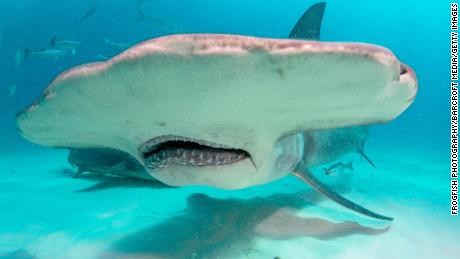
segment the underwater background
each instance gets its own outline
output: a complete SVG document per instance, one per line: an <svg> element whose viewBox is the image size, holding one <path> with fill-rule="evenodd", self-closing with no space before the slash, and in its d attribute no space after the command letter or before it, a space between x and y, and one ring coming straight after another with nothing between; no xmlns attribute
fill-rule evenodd
<svg viewBox="0 0 460 259"><path fill-rule="evenodd" d="M415 70L419 84L419 91L415 101L399 118L389 124L372 126L366 152L377 165L378 169L371 168L357 156L349 156L356 164L354 172L324 180L343 191L347 197L393 216L396 220L388 225L356 215L321 197L309 187L290 177L266 185L235 191L223 191L208 187L160 188L141 182L109 183L107 188L87 189L96 184L93 180L72 179L72 168L67 162L67 152L31 144L21 137L16 127L15 116L39 97L44 87L63 70L84 63L102 60L120 53L119 45L131 45L147 39L177 33L226 33L285 39L298 19L316 1L294 0L277 1L273 0L91 0L3 0L0 6L0 167L0 254L8 258L98 258L214 258L378 258L391 256L405 258L458 258L459 252L455 242L460 226L458 219L450 216L450 62L450 1L354 1L336 0L328 1L321 32L322 41L363 42L386 46L403 62ZM332 231L326 236L309 233L273 237L271 229L265 237L254 234L251 227L285 206L295 210L297 215L322 219L332 224L350 220L385 231ZM76 53L58 59L33 57L23 60L18 55L26 48L33 50L49 47L50 40L54 37L80 42Z"/></svg>

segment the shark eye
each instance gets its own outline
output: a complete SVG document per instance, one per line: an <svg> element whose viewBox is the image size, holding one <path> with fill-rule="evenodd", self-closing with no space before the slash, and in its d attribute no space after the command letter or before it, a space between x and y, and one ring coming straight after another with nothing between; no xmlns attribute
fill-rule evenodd
<svg viewBox="0 0 460 259"><path fill-rule="evenodd" d="M400 66L400 75L403 75L407 73L408 71L408 70L407 66L406 66L402 64Z"/></svg>

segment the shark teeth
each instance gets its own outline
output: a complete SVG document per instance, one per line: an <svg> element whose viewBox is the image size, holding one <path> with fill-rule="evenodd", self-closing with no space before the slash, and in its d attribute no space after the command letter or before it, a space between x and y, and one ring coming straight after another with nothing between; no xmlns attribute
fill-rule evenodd
<svg viewBox="0 0 460 259"><path fill-rule="evenodd" d="M145 166L149 167L150 169L157 170L170 166L176 165L189 166L207 166L226 165L238 162L248 157L244 151L238 150L230 150L211 148L198 149L182 148L167 148L147 156L144 162Z"/></svg>
<svg viewBox="0 0 460 259"><path fill-rule="evenodd" d="M202 140L197 140L181 136L167 135L154 138L147 141L138 148L145 160L144 161L145 166L155 170L175 165L192 166L207 166L226 165L234 163L250 157L249 153L243 150L234 148L224 145Z"/></svg>
<svg viewBox="0 0 460 259"><path fill-rule="evenodd" d="M138 148L138 150L142 153L146 153L150 152L154 150L161 144L170 141L177 141L192 142L196 143L200 145L216 148L229 149L234 149L234 147L229 146L208 141L204 140L198 140L190 138L180 136L170 135L165 135L157 137L156 137L147 141Z"/></svg>

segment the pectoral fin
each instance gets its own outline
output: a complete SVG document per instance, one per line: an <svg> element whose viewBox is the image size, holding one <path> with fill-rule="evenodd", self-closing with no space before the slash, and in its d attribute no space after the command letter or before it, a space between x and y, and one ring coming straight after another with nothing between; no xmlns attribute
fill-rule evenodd
<svg viewBox="0 0 460 259"><path fill-rule="evenodd" d="M371 159L365 154L363 150L358 150L357 153L361 155L370 165L376 169L377 169L376 165L371 161L373 160L369 160Z"/></svg>
<svg viewBox="0 0 460 259"><path fill-rule="evenodd" d="M314 177L312 173L307 170L303 172L299 170L295 170L292 174L308 184L316 190L339 204L345 207L354 211L370 217L378 219L391 221L393 218L381 215L371 211L349 200L328 188L327 186L322 183L315 177Z"/></svg>

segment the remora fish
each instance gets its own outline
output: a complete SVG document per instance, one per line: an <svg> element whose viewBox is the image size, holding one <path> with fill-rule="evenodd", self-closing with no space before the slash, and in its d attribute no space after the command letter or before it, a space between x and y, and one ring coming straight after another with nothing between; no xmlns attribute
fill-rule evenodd
<svg viewBox="0 0 460 259"><path fill-rule="evenodd" d="M323 168L324 172L328 175L337 172L341 174L347 169L350 170L354 170L352 163L352 162L347 163L345 164L341 162L339 162L327 168Z"/></svg>

